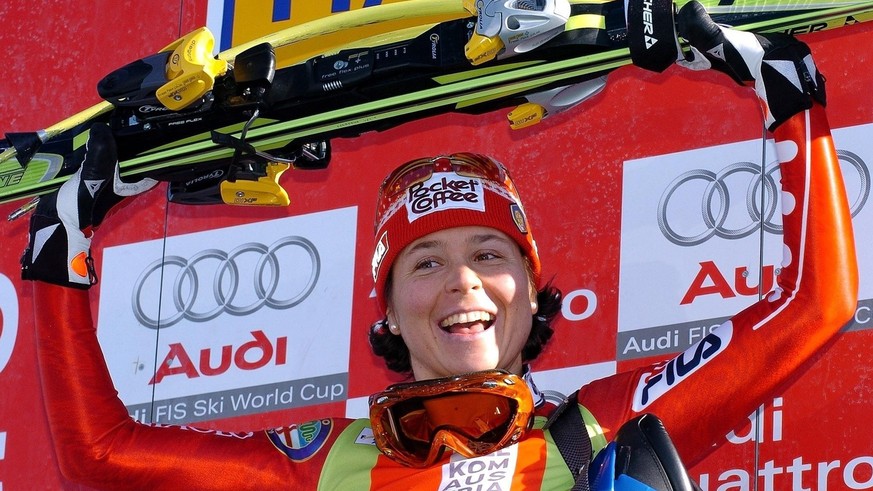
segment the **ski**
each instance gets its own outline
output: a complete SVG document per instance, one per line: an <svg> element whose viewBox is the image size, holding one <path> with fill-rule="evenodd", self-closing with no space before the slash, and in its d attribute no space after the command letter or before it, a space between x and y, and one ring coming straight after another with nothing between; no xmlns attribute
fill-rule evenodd
<svg viewBox="0 0 873 491"><path fill-rule="evenodd" d="M97 89L107 101L52 127L54 133L9 134L0 144L0 203L51 192L76 170L89 127L97 121L110 124L119 142L122 175L127 178L149 177L170 182L170 199L184 203L285 204L276 180L284 168L323 168L330 161L329 140L352 136L447 112L480 113L500 108L519 106L509 115L512 127L525 127L562 108L549 106L549 100L572 91L570 100L579 102L599 90L609 72L631 62L624 22L624 6L622 1L569 0L571 10L560 31L543 44L515 56L472 64L466 52L477 29L470 2L458 0L411 0L332 16L238 46L196 66L198 78L205 79L210 89L151 87L112 72ZM873 0L840 2L767 0L703 1L715 21L749 31L801 33L831 29L873 19ZM166 62L173 49L186 42L208 47L209 37L202 33L181 39L151 59L138 60L124 69L125 76ZM314 55L314 45L307 45L319 33L330 35L328 48ZM233 186L244 186L250 197L237 201L230 196L243 192ZM162 89L181 101L158 100ZM384 7L406 5L383 12ZM167 109L177 103L184 107Z"/></svg>

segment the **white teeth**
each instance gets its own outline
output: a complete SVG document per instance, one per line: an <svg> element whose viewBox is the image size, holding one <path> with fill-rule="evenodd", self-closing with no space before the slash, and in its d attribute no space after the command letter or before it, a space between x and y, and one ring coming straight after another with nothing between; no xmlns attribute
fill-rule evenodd
<svg viewBox="0 0 873 491"><path fill-rule="evenodd" d="M494 318L490 313L482 311L474 311L472 312L466 312L452 315L439 323L441 327L445 328L455 324L481 321L486 322L490 321Z"/></svg>

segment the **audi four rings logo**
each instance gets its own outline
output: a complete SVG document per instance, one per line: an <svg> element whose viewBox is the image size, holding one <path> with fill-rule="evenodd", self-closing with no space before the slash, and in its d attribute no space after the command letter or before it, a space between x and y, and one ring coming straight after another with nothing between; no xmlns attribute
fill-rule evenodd
<svg viewBox="0 0 873 491"><path fill-rule="evenodd" d="M148 328L168 327L184 319L195 322L208 321L223 313L239 316L251 314L266 306L278 310L291 308L305 300L311 293L317 283L320 271L320 258L316 247L307 239L295 235L279 239L269 246L254 242L245 243L228 252L215 249L206 249L187 259L179 256L167 256L150 264L137 278L132 295L132 309L137 320ZM161 314L151 317L143 307L151 289L146 286L161 281L161 275L167 275L168 266L177 266L179 270L173 280L171 293L172 305L168 307L166 302L161 302ZM277 254L285 248L300 248L311 263L307 277L292 277L306 271L296 257L293 262L287 258L288 253ZM280 287L291 283L293 291L280 293ZM200 288L203 282L212 280L211 294L208 288Z"/></svg>
<svg viewBox="0 0 873 491"><path fill-rule="evenodd" d="M762 174L760 165L749 162L739 162L727 166L718 173L703 169L689 170L672 181L662 195L657 208L657 222L662 233L671 243L681 246L694 246L705 242L714 236L726 239L739 239L747 236L762 228L769 233L782 233L781 214L777 214L777 198L780 189L774 175L779 169L778 162L767 166ZM851 216L855 216L865 205L870 193L871 177L866 163L857 155L840 149L837 153L841 162L849 164L859 175L859 188L857 197L851 205ZM695 224L681 219L675 211L671 212L670 201L679 191L690 192L700 188L688 184L693 181L702 181L705 185L700 196L700 213ZM748 180L743 199L732 199L731 188L726 182L730 176L748 174ZM744 211L731 211L737 202L743 203ZM681 232L680 230L694 230L694 232Z"/></svg>

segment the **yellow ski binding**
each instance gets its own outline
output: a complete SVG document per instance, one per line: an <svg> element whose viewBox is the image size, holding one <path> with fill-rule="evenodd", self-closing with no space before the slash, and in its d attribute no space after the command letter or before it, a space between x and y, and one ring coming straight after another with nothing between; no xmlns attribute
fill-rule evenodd
<svg viewBox="0 0 873 491"><path fill-rule="evenodd" d="M477 15L476 28L471 38L465 46L465 55L472 65L478 65L496 59L502 59L531 51L563 32L571 13L571 6L569 0L546 0L538 7L528 2L508 2L504 0L478 0L473 6L469 0L464 0L464 7Z"/></svg>
<svg viewBox="0 0 873 491"><path fill-rule="evenodd" d="M271 162L266 165L266 175L254 180L245 179L225 180L220 183L220 192L222 200L228 205L253 206L288 206L291 202L285 189L278 182L279 178L283 172L290 168L290 164L284 163Z"/></svg>
<svg viewBox="0 0 873 491"><path fill-rule="evenodd" d="M161 52L172 51L167 64L166 74L168 81L156 91L157 98L167 108L174 111L178 111L201 99L205 94L213 88L216 77L225 74L228 68L228 62L215 58L212 53L214 46L214 36L207 28L203 27L192 32L164 48Z"/></svg>

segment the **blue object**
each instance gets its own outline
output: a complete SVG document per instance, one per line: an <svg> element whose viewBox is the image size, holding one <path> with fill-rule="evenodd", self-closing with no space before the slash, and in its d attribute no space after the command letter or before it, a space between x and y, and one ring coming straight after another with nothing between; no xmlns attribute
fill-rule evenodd
<svg viewBox="0 0 873 491"><path fill-rule="evenodd" d="M616 478L616 443L612 442L607 445L596 457L592 462L589 471L589 482L591 491L658 491L653 488L641 482L626 474L619 474Z"/></svg>

